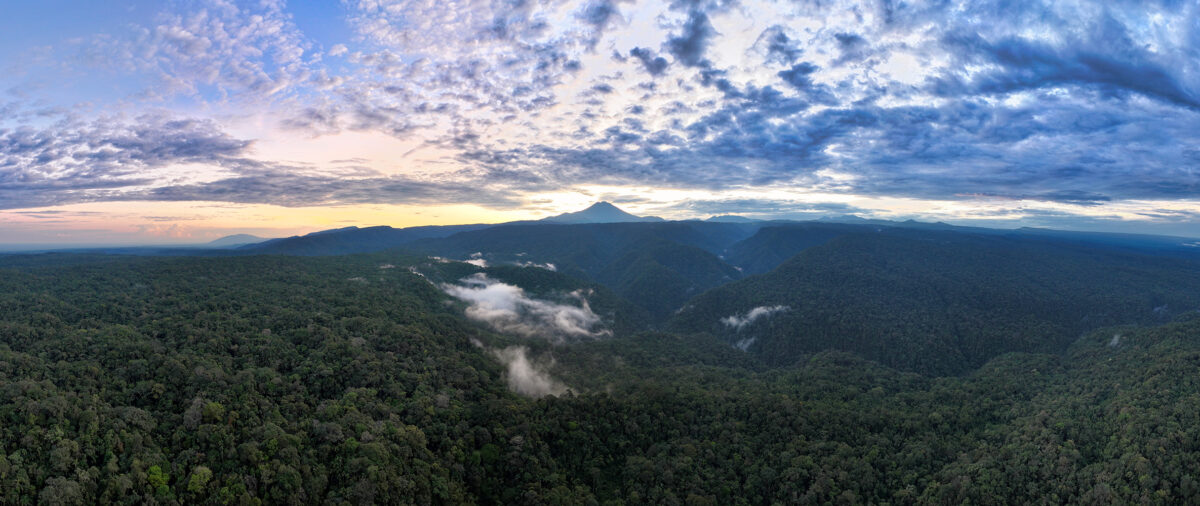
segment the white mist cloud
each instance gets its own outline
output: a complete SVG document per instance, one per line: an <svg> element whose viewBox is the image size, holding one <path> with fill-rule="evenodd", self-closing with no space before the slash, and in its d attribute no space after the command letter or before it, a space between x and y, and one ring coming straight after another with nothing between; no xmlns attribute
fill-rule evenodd
<svg viewBox="0 0 1200 506"><path fill-rule="evenodd" d="M482 253L476 252L471 255L469 259L463 261L466 263L471 264L481 268L485 268L489 265L486 259L482 258Z"/></svg>
<svg viewBox="0 0 1200 506"><path fill-rule="evenodd" d="M748 337L750 338L743 339L734 344L734 347L742 351L747 351L756 341L757 337Z"/></svg>
<svg viewBox="0 0 1200 506"><path fill-rule="evenodd" d="M546 263L542 264L531 261L519 261L515 262L515 266L526 268L530 267L539 268L554 272L558 271L556 265L552 263Z"/></svg>
<svg viewBox="0 0 1200 506"><path fill-rule="evenodd" d="M516 334L527 337L541 337L557 341L567 338L594 338L612 334L609 330L592 330L601 324L601 318L591 310L582 291L571 292L570 296L579 300L579 306L531 298L519 287L488 278L483 272L459 280L460 285L442 284L441 288L452 296L469 303L465 313L469 318L486 323L499 332Z"/></svg>
<svg viewBox="0 0 1200 506"><path fill-rule="evenodd" d="M778 306L762 306L754 308L743 315L733 315L719 319L721 323L729 327L739 331L748 325L761 318L767 317L776 313L789 310L789 306L776 305Z"/></svg>
<svg viewBox="0 0 1200 506"><path fill-rule="evenodd" d="M539 398L548 395L561 395L567 392L568 388L560 382L554 379L542 368L530 360L528 356L528 349L523 346L512 346L502 349L492 349L488 351L507 367L507 382L510 389L519 394L534 398Z"/></svg>

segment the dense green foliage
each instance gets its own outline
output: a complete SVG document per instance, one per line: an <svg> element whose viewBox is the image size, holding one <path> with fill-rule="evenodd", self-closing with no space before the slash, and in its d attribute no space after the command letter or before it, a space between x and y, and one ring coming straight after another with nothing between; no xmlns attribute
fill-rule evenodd
<svg viewBox="0 0 1200 506"><path fill-rule="evenodd" d="M342 258L317 261L258 257L233 259L138 260L5 273L0 285L0 455L0 493L6 503L61 500L65 502L232 501L255 497L271 502L306 502L325 498L359 503L376 498L407 498L411 501L467 500L463 476L452 477L448 464L456 424L478 405L512 400L497 380L500 369L467 341L475 332L441 304L444 296L421 278L398 269L381 269L378 259Z"/></svg>
<svg viewBox="0 0 1200 506"><path fill-rule="evenodd" d="M472 320L437 286L481 271L477 267L384 253L343 257L135 258L50 256L0 258L0 503L380 504L748 504L1175 503L1200 501L1194 470L1200 463L1200 321L1191 320L1150 328L1109 328L1084 336L1060 354L1004 353L964 376L934 377L899 371L845 352L825 351L795 356L780 368L711 334L638 333L640 311L601 287L538 268L492 267L483 272L541 297L585 288L616 337L561 346L493 334ZM492 350L523 344L572 394L527 400L506 390L506 371ZM1154 281L1168 300L1187 272L1176 268L1168 281L1140 277L1175 264L1138 265L1127 258L1126 269L1107 274L1135 288ZM1037 275L1009 287L1035 291ZM901 274L912 266L892 263Z"/></svg>
<svg viewBox="0 0 1200 506"><path fill-rule="evenodd" d="M746 274L758 274L770 271L795 255L811 247L823 244L834 238L851 233L859 233L873 229L871 227L850 225L811 222L799 224L765 226L752 236L730 246L723 257L726 261L741 268Z"/></svg>
<svg viewBox="0 0 1200 506"><path fill-rule="evenodd" d="M1099 504L1196 504L1200 497L1200 409L1200 318L1148 329L1118 328L1099 331L1078 340L1062 360L1065 370L1041 368L1037 374L1051 373L1046 385L1001 432L995 432L934 475L933 484L924 492L927 499L944 504L1003 504L1035 501Z"/></svg>
<svg viewBox="0 0 1200 506"><path fill-rule="evenodd" d="M754 339L748 350L773 365L787 365L804 354L838 348L901 369L931 374L959 374L975 369L994 356L1011 351L1060 353L1083 332L1102 326L1129 323L1161 323L1174 315L1200 307L1200 264L1193 260L1131 254L1053 242L957 233L887 229L876 232L846 235L803 251L771 272L728 284L694 299L674 318L672 328L684 332L709 332L733 342ZM755 307L787 308L738 328L722 323L721 318L746 314Z"/></svg>
<svg viewBox="0 0 1200 506"><path fill-rule="evenodd" d="M476 252L493 263L532 261L555 264L558 271L578 278L603 284L657 318L664 318L694 295L741 277L737 270L719 259L714 253L753 233L754 225L696 222L668 222L664 223L620 223L577 225L508 225L461 233L445 238L420 241L405 246L416 251L464 260Z"/></svg>
<svg viewBox="0 0 1200 506"><path fill-rule="evenodd" d="M487 225L456 225L452 226L422 226L397 229L386 226L379 226L363 228L351 227L318 232L302 236L274 239L239 247L238 252L253 254L280 254L308 256L313 255L335 255L372 252L395 248L422 239L444 237L460 232L483 228Z"/></svg>
<svg viewBox="0 0 1200 506"><path fill-rule="evenodd" d="M716 259L713 255L697 247L671 243L666 241L648 241L644 245L621 256L594 275L595 279L648 311L657 318L665 318L689 299L708 289L716 287L740 277L738 271Z"/></svg>

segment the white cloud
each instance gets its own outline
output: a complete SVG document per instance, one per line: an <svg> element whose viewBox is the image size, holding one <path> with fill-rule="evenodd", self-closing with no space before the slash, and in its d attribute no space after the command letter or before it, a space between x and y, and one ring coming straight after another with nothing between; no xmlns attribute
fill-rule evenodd
<svg viewBox="0 0 1200 506"><path fill-rule="evenodd" d="M485 268L489 265L486 259L484 259L482 253L476 252L471 255L469 259L463 261L464 262L481 268Z"/></svg>
<svg viewBox="0 0 1200 506"><path fill-rule="evenodd" d="M583 293L578 291L567 295L575 299L580 305L566 304L528 297L522 288L492 279L482 272L461 279L458 285L442 284L441 288L450 295L468 303L465 313L469 318L486 323L497 331L528 337L538 337L558 341L574 338L594 338L611 335L611 331L601 328L601 318L591 310Z"/></svg>
<svg viewBox="0 0 1200 506"><path fill-rule="evenodd" d="M519 394L534 398L539 398L548 395L561 395L570 390L565 385L551 377L544 367L531 361L528 356L528 349L523 346L511 346L503 349L490 349L489 352L507 367L506 378L509 388Z"/></svg>
<svg viewBox="0 0 1200 506"><path fill-rule="evenodd" d="M762 306L754 308L746 313L741 315L732 315L720 319L721 323L729 327L739 331L757 320L770 316L777 313L789 310L789 306L776 305L778 306ZM753 341L751 341L746 344L747 349Z"/></svg>
<svg viewBox="0 0 1200 506"><path fill-rule="evenodd" d="M552 263L538 263L531 261L519 261L514 264L524 268L538 268L556 272L558 268Z"/></svg>
<svg viewBox="0 0 1200 506"><path fill-rule="evenodd" d="M734 344L734 347L742 351L746 351L756 342L757 338L755 337L751 337L740 340Z"/></svg>
<svg viewBox="0 0 1200 506"><path fill-rule="evenodd" d="M153 80L154 85L140 91L143 98L169 99L178 94L194 96L206 100L214 98L253 102L265 99L305 84L312 73L313 60L304 58L309 45L305 36L292 21L282 2L260 2L255 5L241 5L220 0L205 0L189 4L186 11L161 13L150 26L138 27L127 37L97 36L87 54L95 60L90 62L139 72ZM218 97L204 97L205 87L215 87Z"/></svg>

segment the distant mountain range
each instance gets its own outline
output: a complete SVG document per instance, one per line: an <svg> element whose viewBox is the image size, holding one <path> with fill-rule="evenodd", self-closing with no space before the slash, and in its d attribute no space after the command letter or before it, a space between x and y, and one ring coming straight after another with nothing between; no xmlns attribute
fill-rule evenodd
<svg viewBox="0 0 1200 506"><path fill-rule="evenodd" d="M1037 229L1002 230L910 221L869 220L850 216L811 221L770 221L727 215L701 220L671 221L630 214L605 201L583 210L536 221L448 226L340 228L273 240L240 234L190 248L113 248L86 252L152 256L346 255L394 250L408 255L462 261L490 269L508 269L509 277L530 279L540 276L560 286L602 286L614 299L607 307L633 307L637 311L618 310L628 321L645 321L633 327L704 336L724 342L768 364L785 365L830 348L845 351L900 369L940 375L964 373L1005 352L1058 353L1081 333L1104 325L1160 323L1200 306L1200 249L1192 238L1071 232ZM13 258L5 261L29 266L63 259Z"/></svg>
<svg viewBox="0 0 1200 506"><path fill-rule="evenodd" d="M179 246L91 247L56 248L49 246L36 250L141 255L217 255L278 254L313 256L371 252L411 246L414 242L453 237L457 234L499 228L499 234L540 234L543 226L618 226L606 233L618 236L652 234L663 231L689 230L696 237L681 241L722 257L747 273L762 273L803 249L858 228L897 228L952 231L988 235L1034 237L1158 254L1192 257L1200 254L1200 243L1197 239L1166 236L1089 232L1077 232L1030 228L1012 229L995 229L920 222L909 220L901 222L857 217L852 215L828 217L810 221L780 220L759 220L736 215L721 215L702 220L668 221L655 216L642 217L627 212L608 202L597 202L586 209L536 220L493 224L476 224L395 228L389 226L349 227L319 231L300 236L268 239L248 234L231 235L206 243ZM497 234L476 236L483 243L469 246L471 235L457 240L459 246L484 248ZM684 225L658 229L651 226L672 223ZM521 237L512 237L514 243L521 244ZM571 241L572 237L564 236L557 240ZM746 239L746 244L733 244ZM753 238L761 230L762 236Z"/></svg>
<svg viewBox="0 0 1200 506"><path fill-rule="evenodd" d="M387 226L378 226L362 228L350 227L311 233L306 235L268 240L260 243L247 245L237 249L243 253L252 254L280 254L313 256L318 255L332 255L371 252L399 247L421 239L447 236L461 232L487 228L493 225L470 225L438 226L423 226L398 229Z"/></svg>
<svg viewBox="0 0 1200 506"><path fill-rule="evenodd" d="M220 238L206 243L205 246L216 248L224 248L241 246L258 243L268 240L268 239L248 234L237 234Z"/></svg>
<svg viewBox="0 0 1200 506"><path fill-rule="evenodd" d="M750 223L758 220L736 215L720 215L708 218L706 221L715 222L738 223Z"/></svg>

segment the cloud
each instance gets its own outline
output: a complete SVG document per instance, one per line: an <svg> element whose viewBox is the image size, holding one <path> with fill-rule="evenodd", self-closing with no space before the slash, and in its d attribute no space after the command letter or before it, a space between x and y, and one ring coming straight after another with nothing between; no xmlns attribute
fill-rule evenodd
<svg viewBox="0 0 1200 506"><path fill-rule="evenodd" d="M796 61L803 53L803 49L796 46L796 42L787 34L787 28L779 25L774 25L764 30L759 36L752 47L764 56L767 61L779 64L789 65Z"/></svg>
<svg viewBox="0 0 1200 506"><path fill-rule="evenodd" d="M719 319L722 324L735 330L739 331L756 321L790 309L788 306L776 305L778 306L764 306L756 307L744 314L740 315L732 315ZM750 341L744 346L748 347L753 341Z"/></svg>
<svg viewBox="0 0 1200 506"><path fill-rule="evenodd" d="M836 63L844 63L848 61L859 60L863 58L870 47L866 40L861 35L854 33L835 33L834 35L840 55Z"/></svg>
<svg viewBox="0 0 1200 506"><path fill-rule="evenodd" d="M757 341L757 337L747 337L749 338L742 339L733 344L734 347L742 351L748 351L751 346Z"/></svg>
<svg viewBox="0 0 1200 506"><path fill-rule="evenodd" d="M367 204L425 204L468 203L491 207L512 207L520 204L515 194L507 191L500 186L485 188L452 179L443 181L418 179L402 176L352 178L299 174L286 170L273 170L269 169L262 172L188 185L168 185L140 191L131 191L109 196L110 200L212 201L276 205L290 207Z"/></svg>
<svg viewBox="0 0 1200 506"><path fill-rule="evenodd" d="M666 59L656 55L648 49L636 47L630 51L630 55L640 61L644 70L652 76L656 77L662 75L668 67L669 63Z"/></svg>
<svg viewBox="0 0 1200 506"><path fill-rule="evenodd" d="M594 85L591 89L592 92L603 94L609 94L614 92L613 86L603 83Z"/></svg>
<svg viewBox="0 0 1200 506"><path fill-rule="evenodd" d="M484 259L482 253L476 252L471 255L469 259L465 260L463 262L482 268L486 268L488 265L488 261Z"/></svg>
<svg viewBox="0 0 1200 506"><path fill-rule="evenodd" d="M667 40L666 48L678 61L687 66L692 67L709 65L704 58L704 53L712 38L717 35L706 14L699 10L691 10L685 23L681 28L682 32L678 36L674 36Z"/></svg>
<svg viewBox="0 0 1200 506"><path fill-rule="evenodd" d="M528 356L528 348L523 346L511 346L501 349L489 349L490 353L506 366L506 380L510 389L519 394L533 398L540 398L549 395L561 395L570 391L565 385L551 377L544 367L532 362Z"/></svg>
<svg viewBox="0 0 1200 506"><path fill-rule="evenodd" d="M311 77L315 60L305 54L311 49L308 41L292 21L282 2L269 1L243 5L217 0L200 0L187 4L187 10L177 12L163 11L147 26L138 27L122 36L99 35L80 51L80 63L89 66L100 66L138 72L150 78L154 84L139 90L140 97L166 100L177 94L205 99L257 101L294 91Z"/></svg>
<svg viewBox="0 0 1200 506"><path fill-rule="evenodd" d="M99 200L119 199L125 190L150 184L161 178L187 179L185 175L164 173L173 165L200 164L218 167L238 166L251 142L229 136L212 121L176 118L160 115L143 115L131 123L115 118L101 118L94 121L66 121L44 128L21 127L0 130L0 202L0 208L22 208Z"/></svg>
<svg viewBox="0 0 1200 506"><path fill-rule="evenodd" d="M523 268L537 268L547 270L554 272L557 271L556 265L552 263L538 263L531 261L519 261L514 264Z"/></svg>
<svg viewBox="0 0 1200 506"><path fill-rule="evenodd" d="M594 49L601 39L605 31L619 24L623 19L619 6L624 0L593 0L584 4L576 15L580 19L592 27L593 33L588 42L589 49Z"/></svg>
<svg viewBox="0 0 1200 506"><path fill-rule="evenodd" d="M1178 77L1150 54L1134 47L1124 27L1110 18L1105 25L1106 37L1125 43L1097 42L1057 46L1020 37L1005 37L992 43L976 34L951 33L944 38L948 45L961 51L960 58L968 62L993 64L995 69L968 76L964 73L955 73L937 82L937 90L955 93L971 92L989 94L1006 94L1021 90L1071 85L1134 93L1192 109L1200 108L1200 100L1195 93L1185 88Z"/></svg>
<svg viewBox="0 0 1200 506"><path fill-rule="evenodd" d="M813 84L810 75L820 68L808 62L804 62L796 64L785 70L779 72L776 74L787 82L787 83L800 90L808 90Z"/></svg>
<svg viewBox="0 0 1200 506"><path fill-rule="evenodd" d="M945 201L1013 201L1012 210L1030 202L1090 215L1145 201L1195 201L1200 192L1200 128L1200 36L1194 28L1195 6L1166 2L873 2L826 1L805 3L670 1L663 5L597 0L538 2L483 0L449 3L397 0L350 0L335 7L350 37L320 44L283 2L194 1L159 5L163 12L99 33L75 34L49 49L29 47L17 69L0 78L13 101L0 102L0 208L127 200L210 200L290 206L383 203L476 203L492 207L517 206L544 192L570 192L593 186L716 191L774 188L803 189L841 203L871 197ZM346 132L383 133L420 148L402 161L366 161L368 173L258 156L254 148L286 140L269 136L328 136ZM1122 216L1167 219L1150 204ZM164 111L140 114L148 101Z"/></svg>
<svg viewBox="0 0 1200 506"><path fill-rule="evenodd" d="M829 216L856 215L868 215L869 210L842 203L832 203L818 202L814 203L790 201L781 199L770 199L732 198L730 199L688 199L660 208L671 213L682 212L692 215L719 215L733 212L748 217L761 217L769 219L813 219Z"/></svg>
<svg viewBox="0 0 1200 506"><path fill-rule="evenodd" d="M580 56L594 47L603 32L620 17L616 3L600 1L576 8L575 15L554 24L548 20L559 16L562 4L481 0L452 4L399 0L346 1L351 26L366 43L345 55L352 66L340 76L340 82L331 89L332 103L305 111L288 122L294 126L337 126L353 130L382 130L400 137L450 124L466 129L483 128L559 104L554 90L581 69Z"/></svg>
<svg viewBox="0 0 1200 506"><path fill-rule="evenodd" d="M632 131L618 115L612 122L580 126L571 143L528 142L517 146L482 146L459 159L480 168L480 174L511 174L514 162L547 185L565 187L574 182L714 189L782 184L850 194L957 200L987 194L1013 199L1093 206L1129 199L1180 199L1197 188L1196 172L1182 169L1196 164L1181 148L1196 138L1189 88L1184 74L1152 61L1146 50L1119 40L1102 44L1098 35L1071 45L1029 41L1015 36L1021 23L1057 30L1062 20L1080 16L1067 8L1040 6L1019 13L994 4L982 4L957 17L930 7L895 5L865 13L877 18L839 24L835 15L824 20L826 26L804 41L789 36L784 23L764 28L751 46L770 64L783 89L715 60L698 72L696 81L720 91L721 97L692 98L697 88L676 89L671 107L653 107L659 88L670 84L656 80L636 110L658 115L643 123L647 132ZM679 61L700 67L707 39L726 41L699 13L688 11L688 22L663 44ZM893 79L871 77L893 52L905 52L920 61L947 61L922 68L926 85L902 86ZM640 46L631 53L631 63L654 76L680 71ZM1179 56L1181 48L1158 39L1159 59L1195 67ZM932 23L933 32L913 42L897 42L911 27ZM1083 25L1096 34L1107 21L1085 12ZM827 168L850 177L839 181L827 180L818 174ZM1130 93L1155 98L1162 104L1129 101ZM852 76L840 82L829 75L847 72ZM814 18L837 10L814 8ZM958 40L951 34L989 34ZM1148 76L1144 83L1120 76ZM504 169L485 160L504 159ZM812 55L812 61L797 62L800 54ZM962 69L980 67L968 76Z"/></svg>
<svg viewBox="0 0 1200 506"><path fill-rule="evenodd" d="M561 342L569 339L596 338L610 335L611 331L601 328L601 318L591 310L583 293L578 291L567 294L572 303L562 303L528 297L520 287L504 283L490 278L482 272L459 280L459 284L441 284L442 290L454 297L467 302L466 317L486 323L498 332L548 339L555 342Z"/></svg>
<svg viewBox="0 0 1200 506"><path fill-rule="evenodd" d="M215 121L182 118L161 114L146 114L130 120L118 117L98 119L94 121L64 121L39 129L30 127L0 128L0 210L103 201L209 201L297 206L363 204L447 203L460 202L502 207L518 205L515 194L504 189L503 183L486 188L468 183L470 174L425 178L399 175L385 176L360 166L312 167L257 160L251 157L253 141L228 135Z"/></svg>

